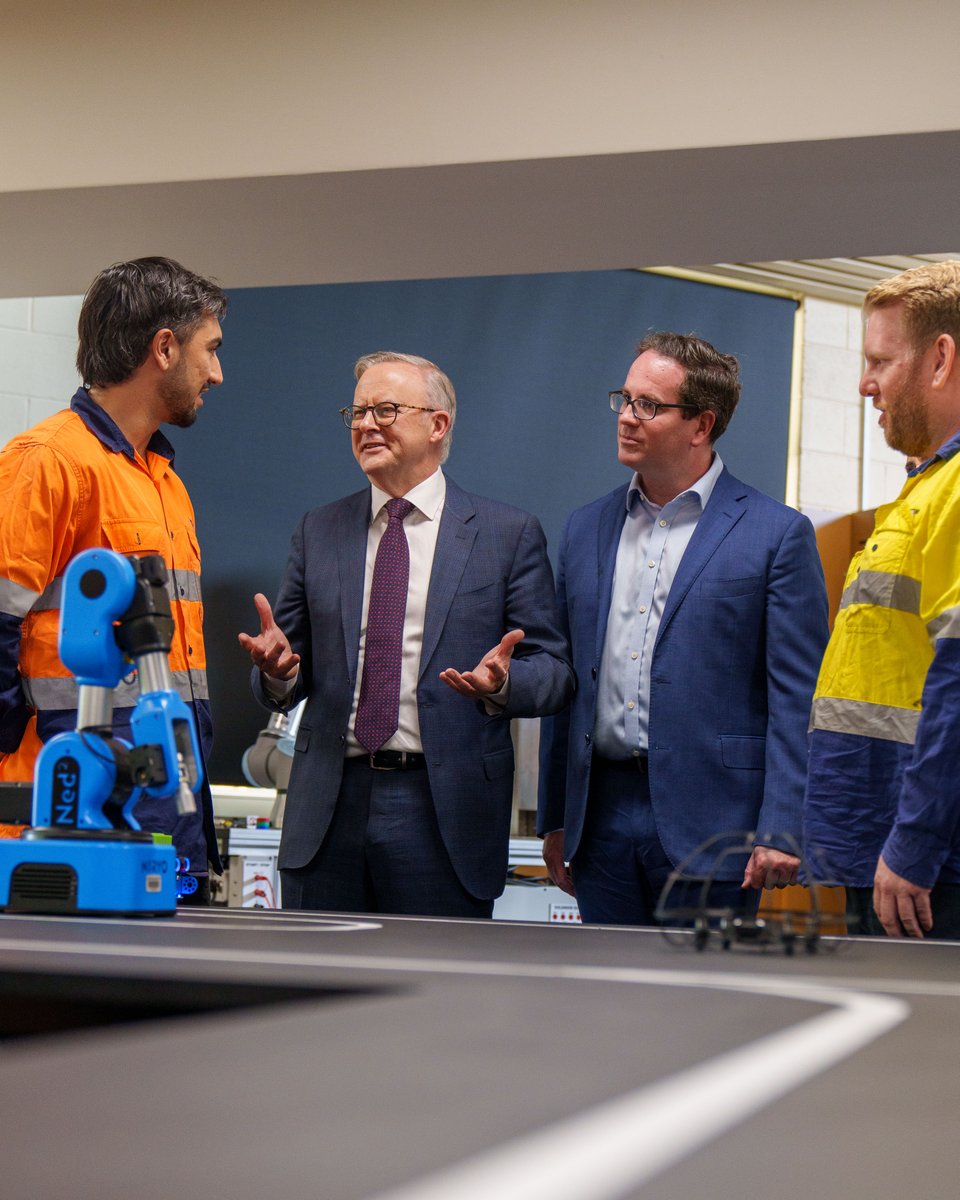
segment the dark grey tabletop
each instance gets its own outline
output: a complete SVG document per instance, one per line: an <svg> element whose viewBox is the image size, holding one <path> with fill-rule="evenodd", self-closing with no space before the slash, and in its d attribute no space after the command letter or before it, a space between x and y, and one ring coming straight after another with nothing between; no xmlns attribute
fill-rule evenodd
<svg viewBox="0 0 960 1200"><path fill-rule="evenodd" d="M1 916L0 924L0 1092L3 1200L149 1200L185 1196L421 1200L650 1197L720 1200L793 1195L849 1200L878 1195L953 1200L960 1191L955 1160L960 1103L960 944L827 940L816 955L672 946L656 931L219 910L183 910L170 920L135 921Z"/></svg>

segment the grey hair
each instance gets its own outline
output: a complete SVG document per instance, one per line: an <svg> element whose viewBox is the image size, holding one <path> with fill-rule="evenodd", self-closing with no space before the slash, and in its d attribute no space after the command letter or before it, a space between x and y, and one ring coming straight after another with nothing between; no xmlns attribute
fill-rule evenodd
<svg viewBox="0 0 960 1200"><path fill-rule="evenodd" d="M456 393L451 380L436 364L426 358L400 352L386 351L378 351L359 357L354 366L354 375L357 382L372 365L397 362L413 366L421 370L429 403L432 407L449 413L451 420L440 446L440 463L445 462L449 455L456 416Z"/></svg>

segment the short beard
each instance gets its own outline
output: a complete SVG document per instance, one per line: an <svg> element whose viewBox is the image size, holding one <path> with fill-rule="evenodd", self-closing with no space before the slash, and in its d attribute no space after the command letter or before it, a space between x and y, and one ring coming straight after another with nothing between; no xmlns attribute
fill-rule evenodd
<svg viewBox="0 0 960 1200"><path fill-rule="evenodd" d="M175 427L186 428L191 427L196 421L199 414L199 409L195 406L192 410L172 411L167 423Z"/></svg>
<svg viewBox="0 0 960 1200"><path fill-rule="evenodd" d="M161 379L157 390L167 409L166 423L177 427L188 428L196 422L199 411L199 406L196 401L196 396L183 386L184 372L177 367L172 377Z"/></svg>
<svg viewBox="0 0 960 1200"><path fill-rule="evenodd" d="M901 389L891 410L889 406L886 411L885 439L890 447L908 456L926 458L929 452L931 436L926 405L915 370Z"/></svg>

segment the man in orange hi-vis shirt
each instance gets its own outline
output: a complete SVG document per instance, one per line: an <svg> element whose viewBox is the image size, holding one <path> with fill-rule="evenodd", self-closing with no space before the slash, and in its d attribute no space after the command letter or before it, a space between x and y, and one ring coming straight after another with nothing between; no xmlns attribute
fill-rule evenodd
<svg viewBox="0 0 960 1200"><path fill-rule="evenodd" d="M57 645L61 580L68 562L83 550L105 546L125 555L161 554L168 568L171 605L177 627L169 660L178 691L193 709L205 757L213 743L202 626L199 550L191 501L173 466L174 452L160 425L192 426L209 388L223 381L218 354L227 300L221 288L168 259L156 257L113 265L97 275L84 299L79 320L78 371L83 382L67 408L12 439L0 454L0 780L31 780L38 748L53 735L76 726L77 683L59 660ZM177 817L165 802L146 797L138 804L136 816L144 829L172 834L177 851L196 878L195 902L209 898L208 863L219 869L209 787L205 777L200 812ZM138 692L135 682L124 682L115 692L114 733L125 738Z"/></svg>

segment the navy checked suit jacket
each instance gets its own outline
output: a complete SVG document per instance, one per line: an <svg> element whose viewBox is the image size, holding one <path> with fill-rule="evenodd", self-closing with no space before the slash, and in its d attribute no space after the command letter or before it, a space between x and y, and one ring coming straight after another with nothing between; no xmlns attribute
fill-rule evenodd
<svg viewBox="0 0 960 1200"><path fill-rule="evenodd" d="M575 687L566 642L560 631L553 579L542 530L536 518L511 506L466 493L448 477L428 595L417 697L422 744L441 835L458 877L469 892L485 900L499 895L505 884L515 757L508 719L554 713L566 703ZM333 814L341 782L345 745L357 673L365 562L371 495L368 489L307 513L293 535L288 562L274 610L276 621L302 659L297 689L283 708L307 698L297 734L278 863L290 869L308 864L319 849ZM487 716L482 705L459 695L438 678L443 669L471 670L508 630L517 628L526 632L511 661L509 700L501 715ZM259 671L253 670L254 692L266 708L277 708L264 691Z"/></svg>

